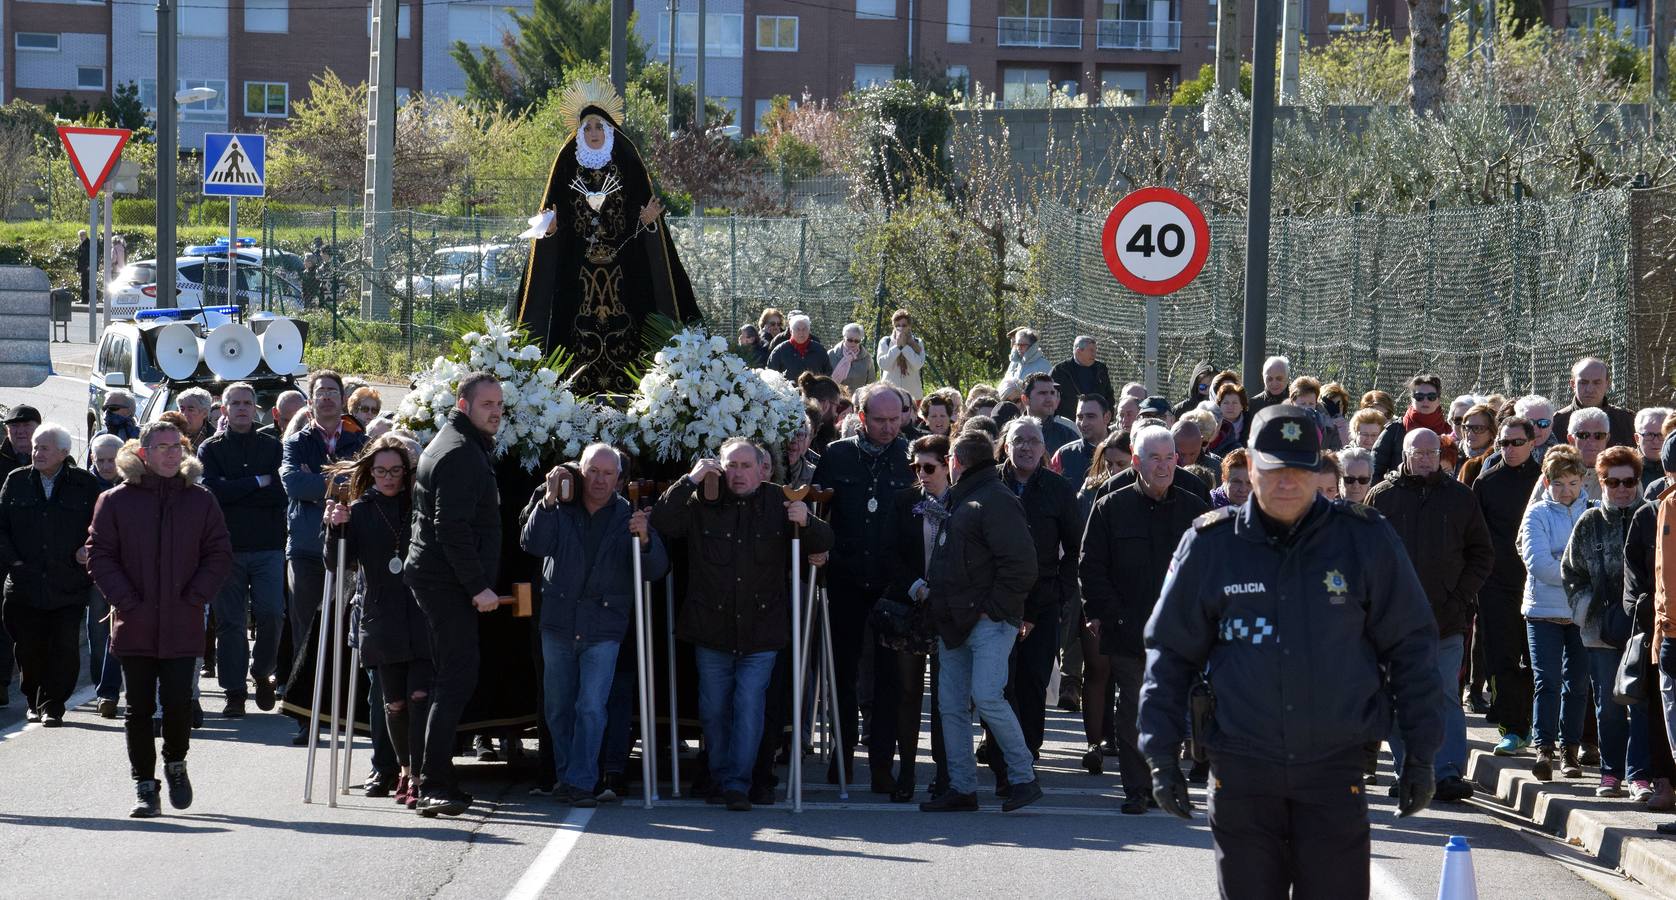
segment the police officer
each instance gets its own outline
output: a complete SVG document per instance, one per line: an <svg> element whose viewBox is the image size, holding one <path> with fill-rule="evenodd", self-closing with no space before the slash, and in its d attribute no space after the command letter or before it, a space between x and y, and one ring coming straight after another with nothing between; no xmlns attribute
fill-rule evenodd
<svg viewBox="0 0 1676 900"><path fill-rule="evenodd" d="M1215 700L1204 735L1213 776L1208 805L1223 897L1365 897L1369 890L1370 827L1362 784L1363 743L1383 738L1390 728L1392 699L1411 763L1402 767L1398 816L1409 816L1426 807L1435 789L1431 762L1442 741L1441 690L1436 674L1437 631L1425 593L1394 530L1376 512L1359 505L1328 501L1316 493L1316 472L1323 463L1318 432L1306 410L1283 402L1256 415L1251 430L1253 496L1245 504L1202 515L1182 540L1146 630L1147 668L1139 708L1140 745L1150 767L1155 798L1166 812L1191 819L1191 804L1179 760L1191 686L1202 674Z"/></svg>

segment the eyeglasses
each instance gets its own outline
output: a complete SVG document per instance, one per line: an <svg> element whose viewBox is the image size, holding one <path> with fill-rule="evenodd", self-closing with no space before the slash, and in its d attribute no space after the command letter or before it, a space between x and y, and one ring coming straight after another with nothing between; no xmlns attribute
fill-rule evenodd
<svg viewBox="0 0 1676 900"><path fill-rule="evenodd" d="M379 407L370 405L361 405L356 407L356 411L362 413L370 415L377 415L379 411Z"/></svg>
<svg viewBox="0 0 1676 900"><path fill-rule="evenodd" d="M1346 475L1343 479L1346 484L1352 484L1363 485L1371 483L1373 476L1350 476Z"/></svg>
<svg viewBox="0 0 1676 900"><path fill-rule="evenodd" d="M780 320L771 320L765 323L765 327L774 328L779 328L783 326L783 322Z"/></svg>
<svg viewBox="0 0 1676 900"><path fill-rule="evenodd" d="M1428 402L1437 400L1441 395L1437 392L1417 392L1412 393L1413 400L1421 402Z"/></svg>
<svg viewBox="0 0 1676 900"><path fill-rule="evenodd" d="M1467 432L1473 434L1479 434L1487 432L1491 430L1490 426L1479 424L1465 424L1464 427Z"/></svg>
<svg viewBox="0 0 1676 900"><path fill-rule="evenodd" d="M1461 417L1454 417L1449 419L1450 424L1455 427L1461 427L1465 425L1465 419Z"/></svg>
<svg viewBox="0 0 1676 900"><path fill-rule="evenodd" d="M1553 420L1550 418L1533 419L1532 422L1533 426L1539 429L1547 428L1551 426Z"/></svg>
<svg viewBox="0 0 1676 900"><path fill-rule="evenodd" d="M316 389L312 392L312 396L317 398L326 397L339 397L343 394L340 389L328 387L321 387Z"/></svg>
<svg viewBox="0 0 1676 900"><path fill-rule="evenodd" d="M374 477L378 478L393 477L399 478L404 476L406 471L406 466L395 466L391 467L374 467L371 471Z"/></svg>
<svg viewBox="0 0 1676 900"><path fill-rule="evenodd" d="M1017 437L1010 440L1011 445L1017 447L1023 447L1040 446L1044 443L1041 438L1023 437Z"/></svg>
<svg viewBox="0 0 1676 900"><path fill-rule="evenodd" d="M1409 456L1421 458L1432 458L1440 456L1440 451L1436 449L1423 449L1415 448L1408 451Z"/></svg>
<svg viewBox="0 0 1676 900"><path fill-rule="evenodd" d="M1624 488L1639 487L1640 483L1638 479L1634 478L1603 478L1601 483L1608 488Z"/></svg>
<svg viewBox="0 0 1676 900"><path fill-rule="evenodd" d="M1645 440L1656 440L1664 438L1662 432L1645 432L1639 433L1639 437Z"/></svg>
<svg viewBox="0 0 1676 900"><path fill-rule="evenodd" d="M1573 432L1572 436L1580 439L1601 440L1606 440L1609 436L1609 432L1601 431L1595 432Z"/></svg>
<svg viewBox="0 0 1676 900"><path fill-rule="evenodd" d="M934 474L942 467L942 463L920 463L915 466L916 471L925 475L930 475Z"/></svg>
<svg viewBox="0 0 1676 900"><path fill-rule="evenodd" d="M1510 439L1502 439L1497 442L1497 446L1501 448L1507 448L1512 447L1514 448L1526 446L1530 440L1523 438L1512 438Z"/></svg>

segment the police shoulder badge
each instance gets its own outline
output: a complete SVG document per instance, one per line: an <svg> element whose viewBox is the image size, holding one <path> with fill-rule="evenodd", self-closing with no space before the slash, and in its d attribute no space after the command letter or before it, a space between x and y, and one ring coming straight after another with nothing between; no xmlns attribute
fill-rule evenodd
<svg viewBox="0 0 1676 900"><path fill-rule="evenodd" d="M1342 603L1344 596L1348 591L1348 584L1343 574L1337 570L1329 570L1324 577L1324 585L1329 594L1334 595L1331 599L1334 604Z"/></svg>

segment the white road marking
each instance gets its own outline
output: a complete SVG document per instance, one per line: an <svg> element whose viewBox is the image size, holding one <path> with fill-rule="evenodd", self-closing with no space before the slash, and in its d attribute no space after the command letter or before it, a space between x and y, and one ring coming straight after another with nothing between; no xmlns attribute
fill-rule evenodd
<svg viewBox="0 0 1676 900"><path fill-rule="evenodd" d="M590 808L573 808L548 843L525 873L507 894L504 900L534 900L539 897L577 843L584 832L595 810Z"/></svg>
<svg viewBox="0 0 1676 900"><path fill-rule="evenodd" d="M1385 866L1379 862L1370 860L1370 896L1383 900L1418 900L1416 895L1403 886L1395 875Z"/></svg>

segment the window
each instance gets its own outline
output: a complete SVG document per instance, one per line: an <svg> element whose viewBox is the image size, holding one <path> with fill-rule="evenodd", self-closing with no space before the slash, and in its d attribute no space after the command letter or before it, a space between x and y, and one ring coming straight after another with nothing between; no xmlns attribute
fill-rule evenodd
<svg viewBox="0 0 1676 900"><path fill-rule="evenodd" d="M855 86L860 89L882 85L894 79L895 75L894 65L866 64L856 64L855 69Z"/></svg>
<svg viewBox="0 0 1676 900"><path fill-rule="evenodd" d="M970 43L971 0L948 0L948 10L946 28L946 42L951 43Z"/></svg>
<svg viewBox="0 0 1676 900"><path fill-rule="evenodd" d="M963 65L947 66L946 75L950 89L955 92L964 95L969 93L971 89L971 80L969 67Z"/></svg>
<svg viewBox="0 0 1676 900"><path fill-rule="evenodd" d="M82 90L103 90L105 86L105 71L103 67L95 66L77 66L77 89Z"/></svg>
<svg viewBox="0 0 1676 900"><path fill-rule="evenodd" d="M856 0L856 18L861 19L896 19L896 0Z"/></svg>
<svg viewBox="0 0 1676 900"><path fill-rule="evenodd" d="M402 4L398 8L397 36L399 40L411 39L411 4ZM367 15L367 32L369 39L372 35L372 11L369 3Z"/></svg>
<svg viewBox="0 0 1676 900"><path fill-rule="evenodd" d="M486 47L499 46L502 33L508 30L509 23L504 12L493 6L455 3L448 6L448 34L452 38L473 47ZM401 24L398 17L398 33Z"/></svg>
<svg viewBox="0 0 1676 900"><path fill-rule="evenodd" d="M706 13L706 57L741 57L743 53L743 14ZM677 54L696 56L698 22L697 13L681 13L678 25ZM667 56L669 51L669 17L667 12L659 15L659 55Z"/></svg>
<svg viewBox="0 0 1676 900"><path fill-rule="evenodd" d="M1329 0L1329 11L1327 19L1329 31L1359 31L1366 30L1368 26L1368 0Z"/></svg>
<svg viewBox="0 0 1676 900"><path fill-rule="evenodd" d="M60 35L55 33L35 33L17 32L15 36L15 48L20 51L57 52L60 48Z"/></svg>
<svg viewBox="0 0 1676 900"><path fill-rule="evenodd" d="M1594 26L1599 18L1608 17L1612 14L1607 3L1593 0L1585 0L1585 2L1577 2L1569 4L1567 8L1567 27L1571 30L1584 30Z"/></svg>
<svg viewBox="0 0 1676 900"><path fill-rule="evenodd" d="M228 19L227 0L193 0L193 3L177 3L177 31L179 37L226 37L228 32ZM156 17L148 11L140 15L140 33L147 34L156 34Z"/></svg>
<svg viewBox="0 0 1676 900"><path fill-rule="evenodd" d="M252 117L285 117L288 112L288 84L269 82L247 82L245 84L245 104L244 115Z"/></svg>
<svg viewBox="0 0 1676 900"><path fill-rule="evenodd" d="M1144 105L1147 101L1147 73L1140 71L1105 70L1101 74L1101 96L1100 101L1102 105Z"/></svg>
<svg viewBox="0 0 1676 900"><path fill-rule="evenodd" d="M181 104L179 108L185 121L214 122L225 121L227 105L227 83L223 80L181 79L178 83L177 91L206 86L216 91L218 96L210 100L189 104ZM138 82L140 103L148 111L156 110L158 102L157 84L155 78L140 78Z"/></svg>
<svg viewBox="0 0 1676 900"><path fill-rule="evenodd" d="M288 0L245 0L244 13L244 28L245 32L284 33L288 32Z"/></svg>
<svg viewBox="0 0 1676 900"><path fill-rule="evenodd" d="M795 16L756 16L757 35L756 40L756 50L763 51L795 52L798 48L798 38L799 18Z"/></svg>
<svg viewBox="0 0 1676 900"><path fill-rule="evenodd" d="M1046 106L1051 83L1048 69L1022 68L1007 68L1003 74L1003 101L1007 107Z"/></svg>

